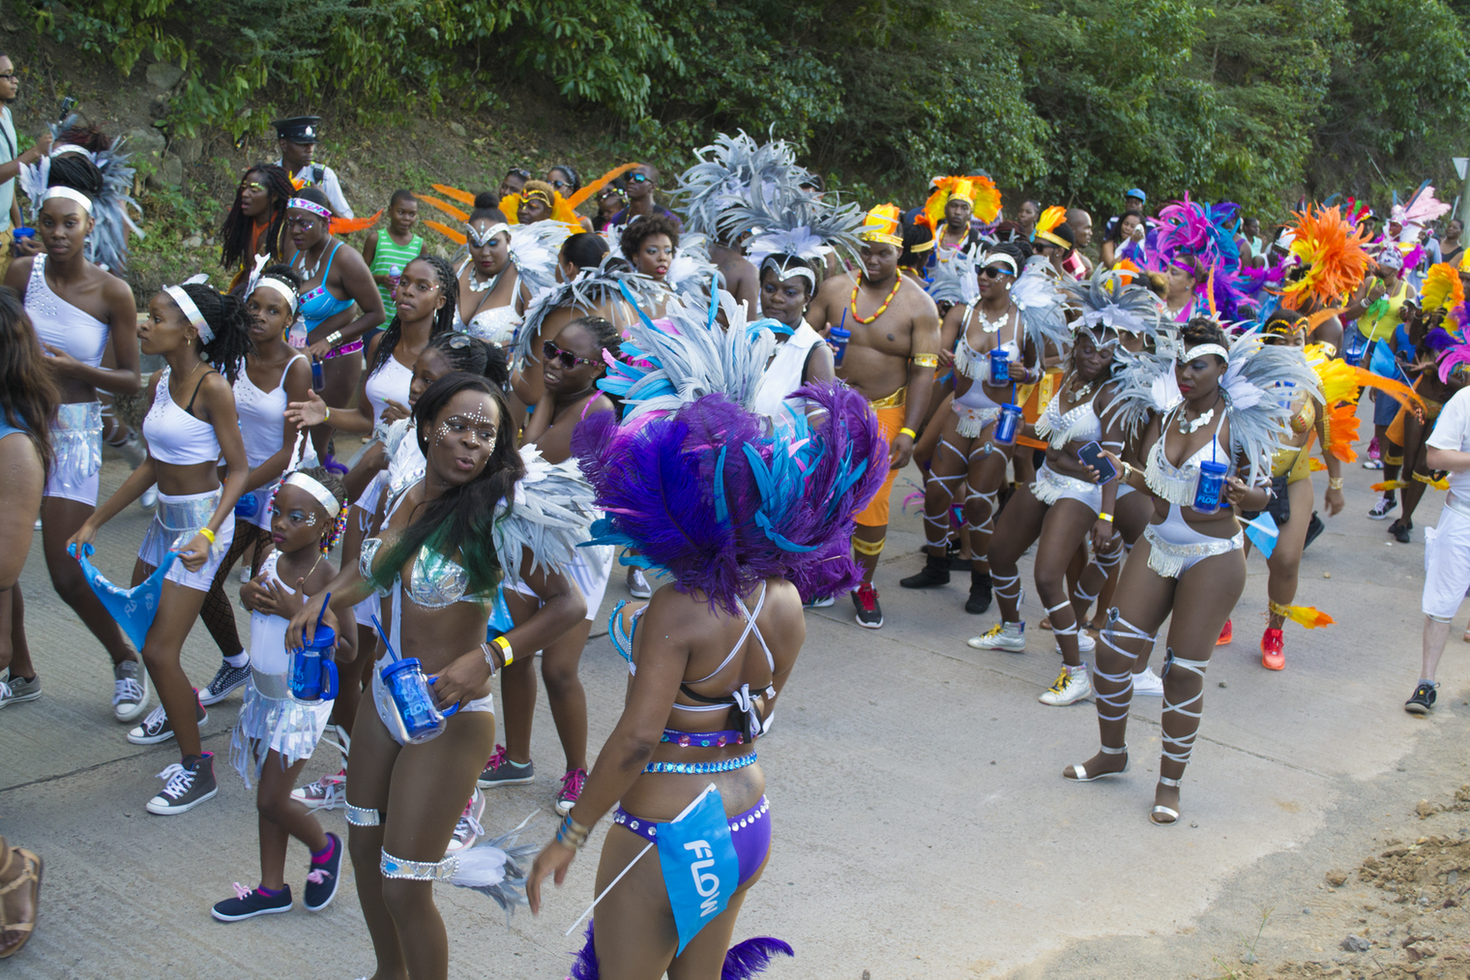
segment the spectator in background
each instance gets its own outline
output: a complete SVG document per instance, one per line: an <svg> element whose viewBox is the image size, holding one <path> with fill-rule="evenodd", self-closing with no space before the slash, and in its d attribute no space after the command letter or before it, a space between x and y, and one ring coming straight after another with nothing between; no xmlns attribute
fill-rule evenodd
<svg viewBox="0 0 1470 980"><path fill-rule="evenodd" d="M1448 637L1450 624L1470 586L1470 388L1462 388L1447 401L1427 444L1427 464L1431 470L1448 471L1449 492L1437 527L1425 529L1425 579L1422 596L1423 623L1421 676L1405 708L1409 713L1428 714L1434 706L1438 684L1434 677Z"/></svg>
<svg viewBox="0 0 1470 980"><path fill-rule="evenodd" d="M1258 217L1251 216L1244 219L1242 223L1240 232L1245 244L1249 249L1249 254L1242 253L1243 263L1253 267L1263 267L1266 263L1265 248L1261 235L1260 221Z"/></svg>
<svg viewBox="0 0 1470 980"><path fill-rule="evenodd" d="M1444 234L1440 241L1441 261L1454 265L1458 267L1463 256L1464 248L1461 240L1463 235L1463 222L1457 218L1450 218L1446 224Z"/></svg>
<svg viewBox="0 0 1470 980"><path fill-rule="evenodd" d="M1145 192L1140 188L1133 188L1126 191L1124 198L1125 205L1124 214L1135 211L1141 214L1145 213L1147 201ZM1122 215L1111 216L1105 228L1105 238L1111 236ZM1146 232L1151 232L1155 227L1155 222L1145 219L1145 226ZM1147 244L1152 247L1152 235Z"/></svg>
<svg viewBox="0 0 1470 980"><path fill-rule="evenodd" d="M1041 214L1042 208L1039 201L1032 199L1027 199L1022 202L1017 214L1017 224L1020 230L1020 234L1029 242L1034 238L1036 224Z"/></svg>
<svg viewBox="0 0 1470 980"><path fill-rule="evenodd" d="M1090 244L1093 233L1093 224L1089 212L1080 208L1069 208L1066 213L1066 222L1073 232L1075 250L1064 264L1068 272L1081 279L1090 277L1093 270L1093 263L1083 254L1083 250Z"/></svg>
<svg viewBox="0 0 1470 980"><path fill-rule="evenodd" d="M1140 211L1131 210L1112 222L1100 250L1101 262L1106 269L1115 268L1121 260L1127 259L1142 268L1146 256L1144 215Z"/></svg>
<svg viewBox="0 0 1470 980"><path fill-rule="evenodd" d="M613 220L627 205L628 201L626 188L622 178L617 178L604 187L597 196L598 213L593 222L595 231L601 233L612 224Z"/></svg>
<svg viewBox="0 0 1470 980"><path fill-rule="evenodd" d="M628 205L612 218L610 225L622 229L638 218L658 214L674 222L677 227L681 225L680 219L672 212L656 203L655 194L658 187L659 171L650 165L641 164L628 174L626 180Z"/></svg>
<svg viewBox="0 0 1470 980"><path fill-rule="evenodd" d="M28 242L15 245L14 229L23 225L20 209L15 194L16 180L21 164L33 164L49 151L52 141L50 130L43 131L33 146L20 153L10 105L19 96L20 82L15 66L7 54L0 53L0 280L2 282L13 258L33 255L41 250L33 236Z"/></svg>
<svg viewBox="0 0 1470 980"><path fill-rule="evenodd" d="M314 164L314 154L319 141L321 118L316 116L302 116L276 120L275 124L281 157L276 161L305 186L317 186L326 194L336 217L351 218L355 215L346 200L336 173L330 167Z"/></svg>

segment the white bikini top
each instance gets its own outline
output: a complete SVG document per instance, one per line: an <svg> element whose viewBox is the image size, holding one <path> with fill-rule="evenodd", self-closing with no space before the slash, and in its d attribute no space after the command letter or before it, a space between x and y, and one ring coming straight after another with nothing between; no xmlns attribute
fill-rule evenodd
<svg viewBox="0 0 1470 980"><path fill-rule="evenodd" d="M1220 461L1217 453L1219 428L1224 416L1222 411L1209 441L1177 467L1169 462L1165 449L1165 442L1176 412L1171 411L1163 418L1161 435L1149 452L1144 473L1146 483L1153 493L1171 503L1182 507L1192 505L1195 499L1201 463L1207 461ZM1225 461L1229 466L1230 460L1227 452Z"/></svg>
<svg viewBox="0 0 1470 980"><path fill-rule="evenodd" d="M1059 394L1052 398L1035 424L1035 432L1039 438L1047 439L1052 449L1060 450L1073 441L1101 441L1103 432L1095 407L1096 392L1065 413L1060 412L1059 405L1061 398Z"/></svg>
<svg viewBox="0 0 1470 980"><path fill-rule="evenodd" d="M961 320L961 334L955 352L954 368L957 372L970 379L980 381L993 387L1010 386L1012 379L1007 376L996 379L991 377L989 352L982 353L975 350L968 342L969 321L977 305L973 303L967 306ZM1021 355L1020 347L1014 339L999 345L997 349L1007 351L1012 362L1018 361ZM998 333L999 327L995 331L987 330L982 325L982 330L987 333ZM1006 322L1010 322L1010 309L1006 313Z"/></svg>
<svg viewBox="0 0 1470 980"><path fill-rule="evenodd" d="M405 406L409 404L413 374L412 369L399 362L396 356L390 355L385 363L367 378L364 384L364 391L372 408L374 428L380 423L389 399Z"/></svg>
<svg viewBox="0 0 1470 980"><path fill-rule="evenodd" d="M151 455L156 461L174 465L190 465L208 462L216 462L220 459L221 449L213 425L197 417L175 403L169 389L170 368L165 366L161 370L152 406L143 421L142 428ZM200 380L191 394L187 408L191 410L203 380L209 376L207 372ZM278 420L277 436L281 433Z"/></svg>
<svg viewBox="0 0 1470 980"><path fill-rule="evenodd" d="M62 298L49 287L44 274L46 254L37 254L34 259L26 289L25 308L31 319L37 336L42 343L63 350L77 360L94 369L100 365L110 334L109 326Z"/></svg>
<svg viewBox="0 0 1470 980"><path fill-rule="evenodd" d="M260 389L250 380L244 358L233 387L239 422L248 464L253 469L282 449L284 434L283 420L289 398L283 384L293 364L304 357L298 354L289 359L275 387L268 391Z"/></svg>
<svg viewBox="0 0 1470 980"><path fill-rule="evenodd" d="M511 340L523 319L523 315L515 311L514 298L512 304L480 310L472 315L468 324L464 323L457 303L453 315L453 327L455 331L467 333L482 341L493 344L505 344ZM521 278L518 269L512 292L513 298L520 295ZM455 272L461 274L470 261L466 259Z"/></svg>

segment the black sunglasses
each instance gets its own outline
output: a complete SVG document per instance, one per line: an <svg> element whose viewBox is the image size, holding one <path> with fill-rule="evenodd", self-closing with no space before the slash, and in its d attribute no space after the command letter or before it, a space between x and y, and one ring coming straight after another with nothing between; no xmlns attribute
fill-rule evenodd
<svg viewBox="0 0 1470 980"><path fill-rule="evenodd" d="M532 179L532 173L526 169L520 168L512 168L507 171L507 176L518 176L523 179L527 180Z"/></svg>
<svg viewBox="0 0 1470 980"><path fill-rule="evenodd" d="M992 278L997 278L1003 275L1013 274L1012 270L1003 267L991 266L986 266L979 270L980 274Z"/></svg>
<svg viewBox="0 0 1470 980"><path fill-rule="evenodd" d="M595 359L578 357L574 354L560 348L550 340L543 342L543 354L548 361L559 360L564 369L570 370L579 364L588 364L595 363Z"/></svg>
<svg viewBox="0 0 1470 980"><path fill-rule="evenodd" d="M14 80L18 78L18 73L14 71L6 73L0 73L0 79L9 80Z"/></svg>

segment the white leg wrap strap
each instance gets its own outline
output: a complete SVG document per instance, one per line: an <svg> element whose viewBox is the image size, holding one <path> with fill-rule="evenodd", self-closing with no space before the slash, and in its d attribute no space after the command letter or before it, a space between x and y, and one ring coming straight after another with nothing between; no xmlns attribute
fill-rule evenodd
<svg viewBox="0 0 1470 980"><path fill-rule="evenodd" d="M346 819L348 824L352 826L364 827L381 826L383 822L383 812L379 810L359 807L346 803Z"/></svg>
<svg viewBox="0 0 1470 980"><path fill-rule="evenodd" d="M1172 735L1164 728L1162 757L1186 766L1189 762L1202 713L1203 682L1208 664L1208 660L1190 660L1179 658L1169 648L1161 674L1165 680L1161 722L1170 712L1192 721L1192 729L1185 735ZM1167 677L1171 670L1185 670L1197 674L1201 681L1201 688L1195 695L1181 702L1172 701ZM1197 705L1199 710L1189 710L1191 705ZM1170 745L1178 747L1171 751Z"/></svg>
<svg viewBox="0 0 1470 980"><path fill-rule="evenodd" d="M1076 636L1078 632L1078 624L1074 615L1072 624L1068 627L1062 627L1058 626L1054 619L1052 622L1052 631L1054 635L1067 635ZM1049 616L1062 610L1071 608L1071 604L1070 600L1066 600L1054 606L1046 607L1046 611Z"/></svg>
<svg viewBox="0 0 1470 980"><path fill-rule="evenodd" d="M998 503L998 492L981 493L971 489L966 497L965 508L967 519L966 526L969 531L976 532L991 533ZM970 522L968 517L971 507L971 502L977 499L984 501L988 506L987 514L983 522L978 525Z"/></svg>
<svg viewBox="0 0 1470 980"><path fill-rule="evenodd" d="M1094 693L1099 719L1105 721L1124 721L1128 716L1133 690L1132 668L1139 654L1124 648L1121 644L1125 641L1141 640L1147 648L1154 642L1154 635L1140 630L1120 617L1118 609L1114 607L1108 611L1107 624L1101 632L1101 642L1124 659L1124 670L1120 673L1107 673L1102 668L1103 658L1098 658L1093 669L1094 680L1105 682L1109 690L1104 690L1101 684L1094 683Z"/></svg>
<svg viewBox="0 0 1470 980"><path fill-rule="evenodd" d="M458 856L449 857L437 862L420 862L394 857L384 849L381 854L380 871L385 878L433 881L449 881L459 868L460 860Z"/></svg>
<svg viewBox="0 0 1470 980"><path fill-rule="evenodd" d="M1022 592L1019 573L1008 576L998 575L992 567L991 578L994 595L1010 600L1014 600L1019 606L1021 600Z"/></svg>

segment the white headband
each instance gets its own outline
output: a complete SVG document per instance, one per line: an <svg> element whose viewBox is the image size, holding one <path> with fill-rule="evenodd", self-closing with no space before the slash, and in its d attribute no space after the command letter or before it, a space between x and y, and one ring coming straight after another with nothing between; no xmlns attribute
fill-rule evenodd
<svg viewBox="0 0 1470 980"><path fill-rule="evenodd" d="M77 153L85 155L90 158L93 158L93 154L83 146L76 144L66 143L68 144L58 144L50 151L49 156L53 159L63 155Z"/></svg>
<svg viewBox="0 0 1470 980"><path fill-rule="evenodd" d="M817 284L815 273L809 268L803 264L794 266L789 268L783 263L783 259L792 258L788 255L770 255L764 259L761 266L762 271L769 268L776 272L781 280L796 277L804 278L809 282L812 292L815 292Z"/></svg>
<svg viewBox="0 0 1470 980"><path fill-rule="evenodd" d="M330 518L335 520L342 508L339 500L322 484L311 476L301 472L294 472L285 478L282 484L298 487L312 495L326 510Z"/></svg>
<svg viewBox="0 0 1470 980"><path fill-rule="evenodd" d="M266 288L277 293L287 301L290 311L294 314L296 310L297 297L296 293L289 284L275 277L262 277L254 283L254 289Z"/></svg>
<svg viewBox="0 0 1470 980"><path fill-rule="evenodd" d="M1210 343L1198 345L1187 350L1180 359L1180 363L1188 363L1200 357L1211 354L1217 355L1228 364L1229 360L1229 353L1227 349L1217 344Z"/></svg>
<svg viewBox="0 0 1470 980"><path fill-rule="evenodd" d="M90 216L92 209L92 199L82 192L65 186L54 186L47 189L42 196L42 203L53 198L65 198L79 203Z"/></svg>
<svg viewBox="0 0 1470 980"><path fill-rule="evenodd" d="M207 345L213 341L214 333L200 312L197 306L181 286L165 285L162 290L169 294L196 330L202 342ZM205 282L207 277L200 275L187 280L184 284L199 284Z"/></svg>
<svg viewBox="0 0 1470 980"><path fill-rule="evenodd" d="M994 263L1003 263L1010 267L1012 274L1016 274L1017 270L1017 264L1014 257L1004 252L994 251L985 255L981 265L982 267Z"/></svg>
<svg viewBox="0 0 1470 980"><path fill-rule="evenodd" d="M502 233L510 234L510 226L503 222L494 224L482 234L478 233L470 224L466 223L466 232L468 241L476 247L485 247L493 238Z"/></svg>
<svg viewBox="0 0 1470 980"><path fill-rule="evenodd" d="M331 210L310 200L292 197L288 201L288 208L294 208L304 210L324 218L330 219L333 216Z"/></svg>

